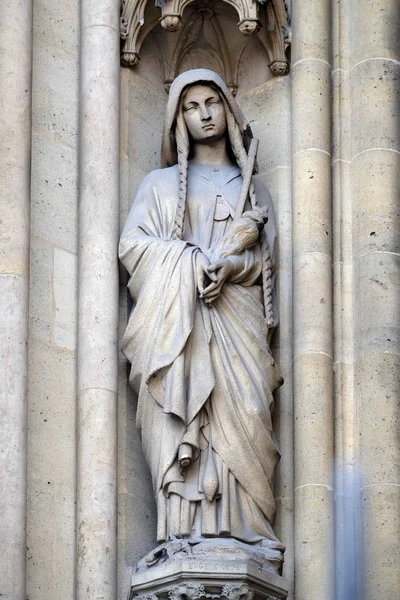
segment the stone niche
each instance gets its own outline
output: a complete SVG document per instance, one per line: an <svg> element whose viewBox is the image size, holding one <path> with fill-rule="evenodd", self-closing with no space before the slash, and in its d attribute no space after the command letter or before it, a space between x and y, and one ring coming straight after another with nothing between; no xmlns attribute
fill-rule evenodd
<svg viewBox="0 0 400 600"><path fill-rule="evenodd" d="M262 25L258 31L249 36L240 31L238 12L234 5L223 0L186 2L176 31L167 31L161 22L162 8L156 8L154 0L130 4L143 11L134 13L141 24L136 31L136 41L123 30L121 82L121 154L120 158L121 204L120 222L123 227L139 184L147 173L160 167L161 139L170 82L182 72L192 68L208 68L217 72L229 84L260 143L258 157L259 177L271 191L280 232L279 247L278 294L289 298L287 273L291 270L290 171L290 76L272 72L272 24ZM203 562L192 559L174 560L158 577L153 566L148 573L138 572L132 576L132 568L155 547L156 514L150 480L135 425L136 399L128 383L128 365L121 354L119 373L118 406L118 471L119 487L118 510L118 598L125 598L132 585L132 595L163 599L176 596L176 586L180 586L180 600L201 600L222 596L230 589L230 600L285 599L283 580L274 573L265 571L250 559L243 558L234 569L219 574L219 583L211 584L200 567ZM290 507L286 508L286 482L291 475L291 450L283 445L281 463L276 482L277 511L276 532L287 545L283 575L289 577L292 566L292 551L289 534L292 517ZM290 402L290 383L286 383L276 397L276 436L284 442L286 430L291 427L290 417L280 410L280 402ZM290 382L290 374L284 363L286 333L283 327L288 320L284 318L273 340L275 358L280 362L286 382ZM121 272L119 332L125 331L131 308L126 286L125 273ZM285 65L283 72L287 73L287 59L285 51L288 41L289 27L285 12L286 28L279 26L280 41ZM264 5L257 3L262 19L279 4L270 2ZM200 585L201 594L195 597L181 590L190 583ZM122 18L128 18L128 1L123 4ZM127 52L133 53L128 61Z"/></svg>

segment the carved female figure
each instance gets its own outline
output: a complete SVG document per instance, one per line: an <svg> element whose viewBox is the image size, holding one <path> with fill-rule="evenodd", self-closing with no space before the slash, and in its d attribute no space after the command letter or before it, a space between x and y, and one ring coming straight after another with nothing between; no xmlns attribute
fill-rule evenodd
<svg viewBox="0 0 400 600"><path fill-rule="evenodd" d="M251 131L231 93L218 75L208 70L193 70L180 75L171 86L162 151L164 168L151 172L142 182L123 231L120 244L120 258L130 274L129 289L135 305L123 341L123 350L131 364L130 380L138 396L137 424L141 432L144 454L151 472L158 517L157 537L159 542L183 538L196 545L209 538L227 538L250 544L279 561L283 548L272 530L275 510L272 480L279 454L274 439L271 420L272 393L282 382L267 344L277 322L273 296L275 227L271 198L266 188L255 180L250 183L244 214L237 214Z"/></svg>

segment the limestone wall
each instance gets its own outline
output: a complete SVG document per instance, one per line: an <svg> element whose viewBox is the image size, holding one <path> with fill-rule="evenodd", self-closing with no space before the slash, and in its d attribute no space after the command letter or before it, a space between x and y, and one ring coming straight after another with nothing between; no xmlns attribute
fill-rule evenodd
<svg viewBox="0 0 400 600"><path fill-rule="evenodd" d="M40 0L34 3L33 26L32 155L31 228L29 327L28 457L27 556L27 597L32 599L73 598L75 593L76 463L77 258L78 220L79 54L79 1L56 3L49 0Z"/></svg>

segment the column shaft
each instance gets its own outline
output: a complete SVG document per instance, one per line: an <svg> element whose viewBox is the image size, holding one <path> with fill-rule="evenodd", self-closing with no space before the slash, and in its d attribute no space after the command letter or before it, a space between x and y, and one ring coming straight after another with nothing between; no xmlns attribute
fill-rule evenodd
<svg viewBox="0 0 400 600"><path fill-rule="evenodd" d="M117 595L116 578L116 528L117 484L116 430L118 292L118 268L117 251L119 228L119 18L120 4L118 0L106 0L100 3L93 0L83 0L81 7L80 156L79 270L78 390L78 436L77 533L78 538L77 593L78 600L101 598L105 600L115 600Z"/></svg>
<svg viewBox="0 0 400 600"><path fill-rule="evenodd" d="M329 600L334 598L334 545L333 522L334 505L333 482L333 455L332 298L331 185L330 22L330 0L293 0L292 5L292 175L293 197L293 285L295 460L295 600Z"/></svg>
<svg viewBox="0 0 400 600"><path fill-rule="evenodd" d="M0 227L0 462L1 493L0 498L0 571L1 593L3 600L25 600L26 526L26 428L28 304L29 242L30 159L31 141L31 75L32 53L32 0L3 1L0 5L0 140L0 204L1 208Z"/></svg>
<svg viewBox="0 0 400 600"><path fill-rule="evenodd" d="M354 313L352 279L352 217L350 161L351 157L350 102L349 64L350 60L350 20L349 7L352 0L344 0L332 4L332 24L333 61L332 82L333 86L332 143L333 242L334 328L334 380L335 402L335 460L336 524L335 530L336 578L336 592L338 600L354 600L356 596L356 545L357 477L357 437L355 431L356 415L353 390L353 319Z"/></svg>
<svg viewBox="0 0 400 600"><path fill-rule="evenodd" d="M398 105L400 70L400 13L398 0L374 0L372 11L360 0L355 0L351 5L352 37L350 71L351 122L351 180L353 239L354 332L354 391L357 419L357 436L359 440L359 486L360 548L361 567L358 582L358 600L375 600L398 597L400 586L400 481L399 407L400 387L400 329L399 325L400 221L399 205L400 189L400 146Z"/></svg>

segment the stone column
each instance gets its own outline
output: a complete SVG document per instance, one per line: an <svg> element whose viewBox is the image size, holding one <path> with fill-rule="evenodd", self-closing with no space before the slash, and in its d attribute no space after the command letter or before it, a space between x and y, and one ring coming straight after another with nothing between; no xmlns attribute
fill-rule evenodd
<svg viewBox="0 0 400 600"><path fill-rule="evenodd" d="M28 303L29 247L30 156L31 146L31 75L32 53L32 0L4 0L0 5L0 141L0 203L1 207L0 228L0 437L0 479L1 483L0 508L0 567L1 597L5 600L25 600L26 514L26 428Z"/></svg>
<svg viewBox="0 0 400 600"><path fill-rule="evenodd" d="M295 600L330 600L334 598L334 545L333 522L334 501L333 486L333 395L332 372L332 293L331 188L330 23L330 0L292 0L292 144L293 228L293 309L295 452Z"/></svg>
<svg viewBox="0 0 400 600"><path fill-rule="evenodd" d="M400 260L400 214L399 210L400 184L399 84L400 76L400 10L397 0L374 0L368 8L362 0L354 0L351 9L352 39L350 72L351 112L351 158L353 241L355 360L354 367L355 379L354 386L360 456L359 462L361 535L360 552L362 567L359 579L359 600L374 600L398 597L400 586L400 448L399 440L400 356L399 316L400 312L399 276Z"/></svg>
<svg viewBox="0 0 400 600"><path fill-rule="evenodd" d="M353 382L353 369L354 317L352 278L352 218L350 166L351 152L349 73L350 51L350 5L353 0L344 0L332 4L332 66L333 102L332 127L333 137L332 144L333 240L334 356L335 422L335 452L336 456L335 469L336 517L335 554L336 592L338 600L356 600L356 538L355 521L357 493L356 489L357 437L355 433L356 410L354 405Z"/></svg>
<svg viewBox="0 0 400 600"><path fill-rule="evenodd" d="M116 502L117 495L116 424L118 293L118 269L117 250L119 230L119 20L120 0L82 0L81 9L80 156L79 271L78 389L78 469L77 492L77 536L78 540L77 591L78 600L98 598L113 600L117 597L116 578Z"/></svg>

